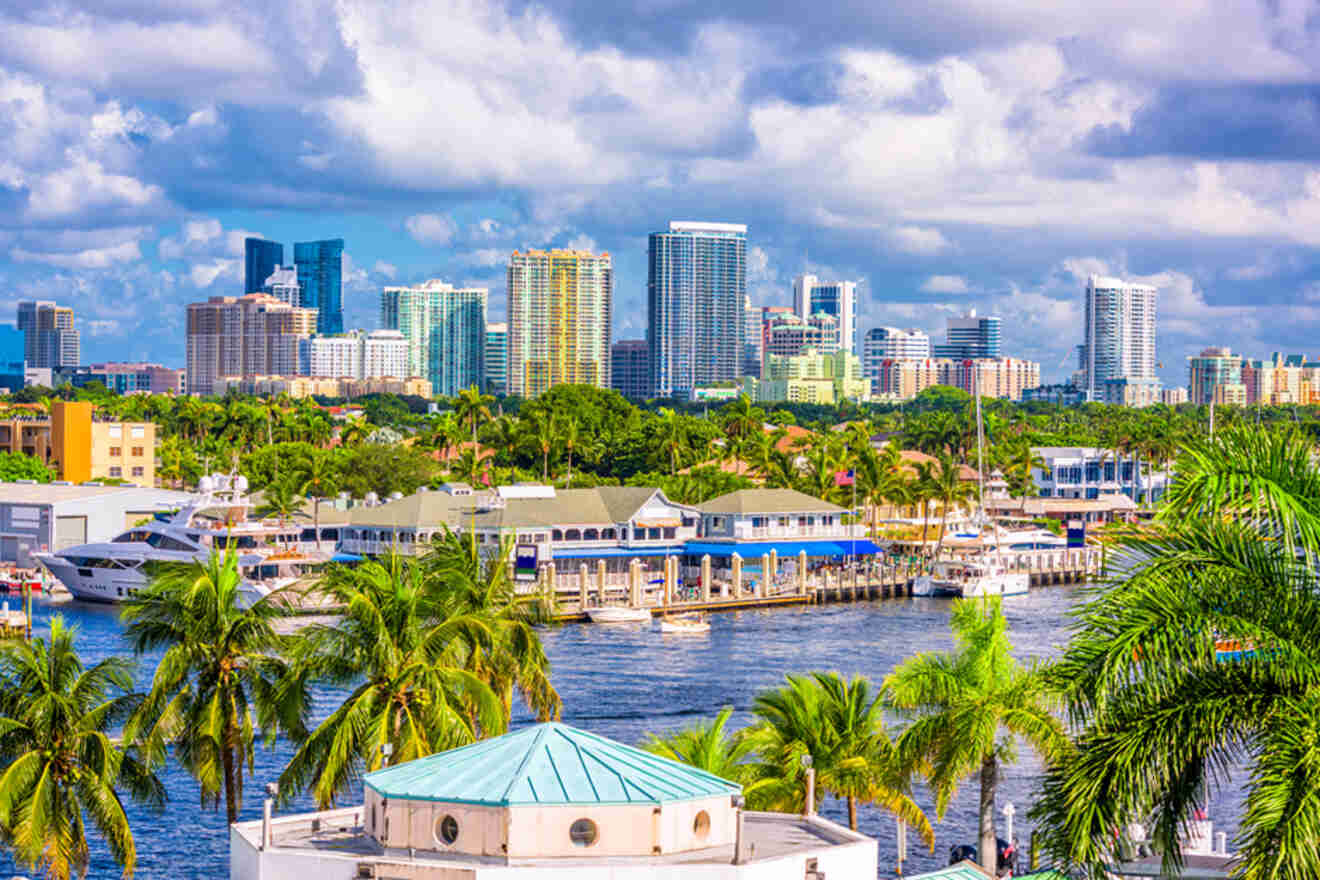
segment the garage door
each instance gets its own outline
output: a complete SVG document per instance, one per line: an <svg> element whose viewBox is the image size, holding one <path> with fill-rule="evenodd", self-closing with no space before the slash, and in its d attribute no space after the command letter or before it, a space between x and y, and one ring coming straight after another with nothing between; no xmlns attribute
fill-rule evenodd
<svg viewBox="0 0 1320 880"><path fill-rule="evenodd" d="M69 547L87 543L87 516L56 516L55 543L54 550L58 551Z"/></svg>
<svg viewBox="0 0 1320 880"><path fill-rule="evenodd" d="M0 536L0 561L10 563L14 563L18 562L18 538L9 536Z"/></svg>

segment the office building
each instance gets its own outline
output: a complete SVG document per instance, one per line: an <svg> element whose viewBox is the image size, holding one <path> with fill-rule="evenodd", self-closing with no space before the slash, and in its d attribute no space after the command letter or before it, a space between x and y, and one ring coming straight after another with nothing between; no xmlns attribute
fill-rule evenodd
<svg viewBox="0 0 1320 880"><path fill-rule="evenodd" d="M189 304L187 315L186 381L189 393L197 395L213 394L214 381L226 376L277 375L297 375L302 357L302 342L314 333L316 325L316 310L290 306L264 293L253 293L238 297L211 297L207 302Z"/></svg>
<svg viewBox="0 0 1320 880"><path fill-rule="evenodd" d="M1180 386L1176 387L1163 389L1160 394L1160 402L1166 406L1178 406L1189 402L1188 389Z"/></svg>
<svg viewBox="0 0 1320 880"><path fill-rule="evenodd" d="M966 315L948 318L946 324L946 343L933 345L932 355L937 358L967 359L982 358L999 358L1001 349L1001 319L996 316L978 316L973 308Z"/></svg>
<svg viewBox="0 0 1320 880"><path fill-rule="evenodd" d="M508 266L508 393L531 398L558 384L584 384L607 388L611 379L609 358L612 315L612 261L609 253L594 254L583 250L513 251Z"/></svg>
<svg viewBox="0 0 1320 880"><path fill-rule="evenodd" d="M61 368L77 366L80 362L80 336L74 325L74 314L71 308L58 306L51 301L19 301L17 309L17 329L24 333L24 359L28 368L57 370Z"/></svg>
<svg viewBox="0 0 1320 880"><path fill-rule="evenodd" d="M25 334L13 325L0 325L0 390L15 391L25 386Z"/></svg>
<svg viewBox="0 0 1320 880"><path fill-rule="evenodd" d="M1242 376L1243 357L1232 354L1229 347L1207 347L1198 356L1188 357L1189 373L1188 389L1190 402L1199 405L1245 402L1246 391ZM1223 386L1233 386L1229 391L1219 391Z"/></svg>
<svg viewBox="0 0 1320 880"><path fill-rule="evenodd" d="M612 388L631 400L638 401L646 400L650 396L652 387L649 370L649 349L647 341L643 340L622 340L613 344L611 351Z"/></svg>
<svg viewBox="0 0 1320 880"><path fill-rule="evenodd" d="M377 378L409 378L409 344L403 334L397 330L353 331L333 336L314 336L301 341L300 375L318 377L356 379Z"/></svg>
<svg viewBox="0 0 1320 880"><path fill-rule="evenodd" d="M311 397L344 398L351 399L371 394L385 394L419 397L429 399L433 396L430 381L419 377L399 378L393 377L363 378L263 375L251 376L226 376L215 380L212 386L215 394L235 393L268 397L284 395L297 399Z"/></svg>
<svg viewBox="0 0 1320 880"><path fill-rule="evenodd" d="M1125 282L1119 279L1092 275L1087 280L1082 368L1085 378L1085 388L1091 400L1101 400L1105 381L1120 378L1156 380L1156 289L1150 286Z"/></svg>
<svg viewBox="0 0 1320 880"><path fill-rule="evenodd" d="M1161 402L1162 384L1159 379L1133 379L1124 377L1106 380L1101 387L1099 401L1107 404L1135 408L1143 408Z"/></svg>
<svg viewBox="0 0 1320 880"><path fill-rule="evenodd" d="M821 354L831 354L840 349L839 327L836 318L826 313L818 312L805 321L797 314L776 316L765 325L763 343L763 358L772 355L786 357L800 354L808 349L812 349Z"/></svg>
<svg viewBox="0 0 1320 880"><path fill-rule="evenodd" d="M408 287L385 287L382 296L381 324L384 328L401 332L409 346L409 367L407 375L420 377L430 381L434 395L453 396L462 388L480 387L483 380L488 292L487 288L459 288L438 279L432 279L419 285Z"/></svg>
<svg viewBox="0 0 1320 880"><path fill-rule="evenodd" d="M744 386L758 403L786 402L833 405L845 400L864 402L870 399L871 383L863 376L860 359L850 351L819 352L813 349L807 349L800 353L784 356L768 352L765 358L763 376L759 379L744 377Z"/></svg>
<svg viewBox="0 0 1320 880"><path fill-rule="evenodd" d="M149 422L123 422L94 419L92 402L55 400L51 403L49 416L0 419L0 451L26 454L43 462L54 471L57 479L78 483L101 479L121 480L147 486L155 485L155 466L156 426Z"/></svg>
<svg viewBox="0 0 1320 880"><path fill-rule="evenodd" d="M1026 391L1040 386L1040 368L1038 363L1014 358L973 359L929 358L925 359L882 359L871 381L876 400L895 401L909 400L928 388L941 385L958 388L969 393L979 392L981 396L1021 401Z"/></svg>
<svg viewBox="0 0 1320 880"><path fill-rule="evenodd" d="M851 281L821 282L815 275L805 274L796 277L793 282L794 308L799 317L806 321L813 315L822 312L835 317L839 330L839 349L857 352L858 347L856 338L857 320L856 283Z"/></svg>
<svg viewBox="0 0 1320 880"><path fill-rule="evenodd" d="M742 368L743 375L756 377L760 375L763 352L762 327L762 309L752 305L748 296L744 303L744 318L745 322L743 363Z"/></svg>
<svg viewBox="0 0 1320 880"><path fill-rule="evenodd" d="M68 383L76 387L82 387L98 381L109 390L122 395L139 393L160 394L182 394L185 389L185 371L157 364L143 363L108 362L76 367L59 371L55 378L56 384Z"/></svg>
<svg viewBox="0 0 1320 880"><path fill-rule="evenodd" d="M930 337L922 331L915 329L902 329L894 327L880 326L868 330L863 340L862 353L863 374L873 383L873 390L879 394L879 378L881 361L897 359L927 359L931 357Z"/></svg>
<svg viewBox="0 0 1320 880"><path fill-rule="evenodd" d="M291 267L277 267L265 280L259 290L289 305L302 307L302 297L301 286L298 282L297 270Z"/></svg>
<svg viewBox="0 0 1320 880"><path fill-rule="evenodd" d="M498 396L506 395L508 391L508 377L509 345L508 324L504 322L486 324L484 363L484 386L486 393Z"/></svg>
<svg viewBox="0 0 1320 880"><path fill-rule="evenodd" d="M243 293L262 292L270 276L284 263L284 247L281 243L248 236L244 241L245 271ZM295 302L290 305L301 305Z"/></svg>
<svg viewBox="0 0 1320 880"><path fill-rule="evenodd" d="M1312 371L1306 363L1304 355L1283 355L1276 352L1267 360L1243 360L1241 370L1243 384L1246 390L1246 403L1261 405L1292 405L1310 403L1311 393L1309 378Z"/></svg>
<svg viewBox="0 0 1320 880"><path fill-rule="evenodd" d="M317 332L323 334L335 334L343 332L342 292L342 256L345 242L341 239L294 243L294 261L298 283L301 288L301 307L309 309L315 309L317 313Z"/></svg>
<svg viewBox="0 0 1320 880"><path fill-rule="evenodd" d="M1060 384L1042 385L1035 388L1024 389L1022 395L1022 402L1041 402L1050 403L1061 406L1077 406L1086 402L1086 396L1084 391L1075 385L1068 383Z"/></svg>
<svg viewBox="0 0 1320 880"><path fill-rule="evenodd" d="M668 231L650 234L648 252L648 337L654 397L688 396L695 387L736 380L741 373L745 354L746 252L746 225L698 222L670 222Z"/></svg>

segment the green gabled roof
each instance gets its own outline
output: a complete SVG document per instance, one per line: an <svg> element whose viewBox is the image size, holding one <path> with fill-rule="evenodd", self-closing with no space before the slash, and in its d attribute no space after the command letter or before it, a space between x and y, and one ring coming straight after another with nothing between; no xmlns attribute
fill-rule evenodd
<svg viewBox="0 0 1320 880"><path fill-rule="evenodd" d="M657 804L739 793L742 787L703 771L557 722L539 724L505 735L367 774L366 785L384 797L497 806L596 804Z"/></svg>
<svg viewBox="0 0 1320 880"><path fill-rule="evenodd" d="M777 488L771 489L760 488L737 490L697 505L697 509L706 514L779 514L802 513L847 513L846 509L810 495L790 489Z"/></svg>

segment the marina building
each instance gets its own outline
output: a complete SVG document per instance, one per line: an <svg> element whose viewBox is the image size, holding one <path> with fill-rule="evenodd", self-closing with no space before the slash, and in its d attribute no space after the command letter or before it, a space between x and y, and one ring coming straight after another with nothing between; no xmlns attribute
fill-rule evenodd
<svg viewBox="0 0 1320 880"><path fill-rule="evenodd" d="M342 257L345 243L342 239L294 243L294 262L303 308L316 310L316 332L323 334L335 334L343 332L342 290Z"/></svg>
<svg viewBox="0 0 1320 880"><path fill-rule="evenodd" d="M270 241L255 237L246 237L244 241L244 293L263 292L271 277L284 263L284 247L282 243ZM294 300L289 305L301 305L300 301Z"/></svg>
<svg viewBox="0 0 1320 880"><path fill-rule="evenodd" d="M460 389L481 385L485 373L486 325L488 292L486 288L459 288L436 278L414 286L384 288L381 303L381 323L384 328L401 332L407 342L409 355L407 376L427 379L435 396L455 396Z"/></svg>
<svg viewBox="0 0 1320 880"><path fill-rule="evenodd" d="M1157 504L1167 489L1170 476L1167 471L1152 469L1150 461L1142 461L1136 456L1120 456L1115 450L1085 447L1032 447L1032 454L1043 461L1044 466L1032 468L1032 477L1041 498L1095 499L1105 495L1122 494L1140 503Z"/></svg>
<svg viewBox="0 0 1320 880"><path fill-rule="evenodd" d="M16 328L24 334L24 358L27 368L50 370L77 366L81 361L80 336L75 326L73 310L50 301L20 301L17 306Z"/></svg>
<svg viewBox="0 0 1320 880"><path fill-rule="evenodd" d="M77 483L93 480L112 479L148 486L155 485L156 457L156 426L149 422L124 422L103 420L96 417L91 401L57 401L51 403L49 417L35 412L30 416L15 416L0 421L0 451L25 454L36 458L54 470L57 479Z"/></svg>
<svg viewBox="0 0 1320 880"><path fill-rule="evenodd" d="M500 396L508 394L508 323L487 323L486 328L484 362L484 390L489 394Z"/></svg>
<svg viewBox="0 0 1320 880"><path fill-rule="evenodd" d="M179 507L190 498L186 493L151 488L63 483L46 484L22 483L0 483L0 563L33 568L37 563L31 554L56 551L83 544L106 542L143 519Z"/></svg>
<svg viewBox="0 0 1320 880"><path fill-rule="evenodd" d="M648 252L648 340L653 397L688 397L694 388L736 380L741 376L745 352L746 313L746 226L742 224L677 221L669 223L668 231L650 234Z"/></svg>
<svg viewBox="0 0 1320 880"><path fill-rule="evenodd" d="M316 310L291 306L265 293L250 293L240 297L213 296L205 302L189 304L187 308L186 377L189 393L199 395L216 394L215 382L223 377L269 375L298 375L303 342L316 331Z"/></svg>
<svg viewBox="0 0 1320 880"><path fill-rule="evenodd" d="M636 401L646 400L650 396L652 385L649 372L649 350L647 342L643 340L620 340L611 346L611 387L629 399Z"/></svg>
<svg viewBox="0 0 1320 880"><path fill-rule="evenodd" d="M789 877L871 878L877 874L877 842L817 816L745 811L740 786L694 768L559 722L531 725L488 740L366 773L360 806L233 824L230 834L230 880L405 878L412 880L555 880L569 876L585 880L777 880Z"/></svg>
<svg viewBox="0 0 1320 880"><path fill-rule="evenodd" d="M1000 358L1002 330L1000 317L994 316L978 316L974 308L963 316L948 318L946 324L946 342L933 346L933 355L937 358L963 359Z"/></svg>
<svg viewBox="0 0 1320 880"><path fill-rule="evenodd" d="M352 331L332 336L314 336L302 341L301 375L345 379L405 378L409 376L409 342L399 330Z"/></svg>
<svg viewBox="0 0 1320 880"><path fill-rule="evenodd" d="M1085 290L1085 320L1081 364L1089 400L1102 400L1106 382L1111 379L1156 380L1156 319L1157 289L1151 286L1126 282L1121 279L1090 275Z"/></svg>
<svg viewBox="0 0 1320 880"><path fill-rule="evenodd" d="M813 274L804 274L796 277L793 283L794 310L802 320L807 321L815 314L827 314L833 317L838 330L838 347L844 350L857 352L857 316L856 283L851 281L822 282Z"/></svg>
<svg viewBox="0 0 1320 880"><path fill-rule="evenodd" d="M511 394L532 398L559 384L586 384L604 388L610 385L610 338L612 326L612 260L608 253L594 254L583 250L513 251L508 268L508 387Z"/></svg>

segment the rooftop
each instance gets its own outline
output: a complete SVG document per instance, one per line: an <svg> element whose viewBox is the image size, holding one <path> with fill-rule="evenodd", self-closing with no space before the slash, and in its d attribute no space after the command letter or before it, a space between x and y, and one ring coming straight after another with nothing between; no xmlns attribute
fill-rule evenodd
<svg viewBox="0 0 1320 880"><path fill-rule="evenodd" d="M696 506L703 514L769 514L792 513L847 513L844 508L792 489L742 489L713 499Z"/></svg>
<svg viewBox="0 0 1320 880"><path fill-rule="evenodd" d="M495 806L593 804L657 804L736 794L742 787L705 772L561 723L549 722L367 774L366 785L386 797Z"/></svg>
<svg viewBox="0 0 1320 880"><path fill-rule="evenodd" d="M191 496L187 493L149 487L97 485L69 485L57 483L24 483L0 482L0 503L19 504L47 504L80 501L101 497L128 500L136 504L175 506L185 503Z"/></svg>

